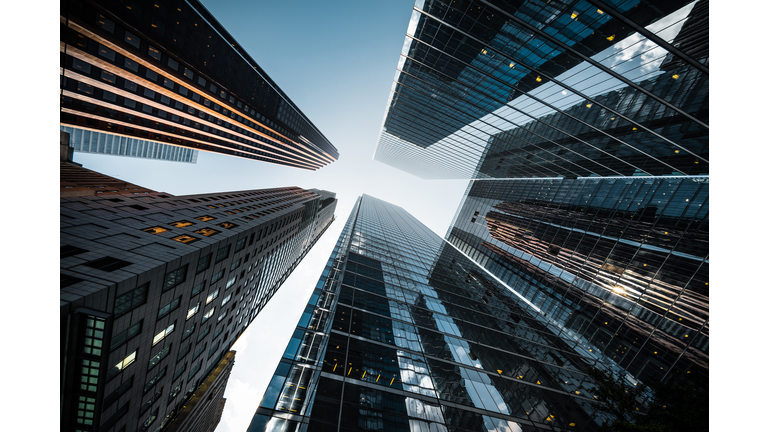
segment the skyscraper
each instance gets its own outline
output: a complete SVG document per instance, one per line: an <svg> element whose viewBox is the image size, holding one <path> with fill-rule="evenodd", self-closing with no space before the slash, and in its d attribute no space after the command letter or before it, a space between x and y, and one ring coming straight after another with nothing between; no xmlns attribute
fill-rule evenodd
<svg viewBox="0 0 768 432"><path fill-rule="evenodd" d="M159 2L143 0L112 2L62 0L60 4L61 98L61 125L157 142L311 170L315 170L338 159L338 151L205 8L198 0L176 0Z"/></svg>
<svg viewBox="0 0 768 432"><path fill-rule="evenodd" d="M171 422L272 296L334 220L335 194L326 191L288 187L283 188L177 196L150 191L136 195L104 194L61 198L60 358L61 388L61 431L161 430ZM218 404L198 415L215 421Z"/></svg>
<svg viewBox="0 0 768 432"><path fill-rule="evenodd" d="M199 151L193 149L155 142L95 131L69 127L70 126L61 126L61 130L70 134L71 143L75 151L85 153L91 153L120 156L191 163L196 163Z"/></svg>
<svg viewBox="0 0 768 432"><path fill-rule="evenodd" d="M631 380L647 383L693 374L707 381L709 358L709 176L649 177L516 180L480 180L471 182L445 238L577 337L595 345L603 363L624 371Z"/></svg>
<svg viewBox="0 0 768 432"><path fill-rule="evenodd" d="M590 1L543 2L532 0L513 2L477 0L454 2L416 1L375 154L375 159L424 178L493 178L695 174L708 173L708 64L706 3L686 1L614 2Z"/></svg>
<svg viewBox="0 0 768 432"><path fill-rule="evenodd" d="M508 288L401 208L363 194L356 203L247 431L344 431L363 430L478 431L594 430L604 418L594 410L591 378L584 372L601 360L594 343L574 337L571 331L536 306Z"/></svg>

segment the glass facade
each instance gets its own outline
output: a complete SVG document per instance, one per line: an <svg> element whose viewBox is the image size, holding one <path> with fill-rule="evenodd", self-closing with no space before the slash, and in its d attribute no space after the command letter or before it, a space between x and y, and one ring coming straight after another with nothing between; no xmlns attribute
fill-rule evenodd
<svg viewBox="0 0 768 432"><path fill-rule="evenodd" d="M423 178L494 178L693 174L707 173L708 150L708 58L706 2L622 0L601 2L524 0L509 2L479 0L452 2L417 0L411 17L374 158Z"/></svg>
<svg viewBox="0 0 768 432"><path fill-rule="evenodd" d="M578 337L564 322L509 288L401 208L363 194L356 203L247 431L351 431L355 430L480 431L596 430L607 418L595 410L592 379L584 372L602 361L597 342Z"/></svg>
<svg viewBox="0 0 768 432"><path fill-rule="evenodd" d="M103 154L130 157L192 163L197 163L198 150L149 141L131 138L99 132L61 126L61 130L70 134L70 143L76 152Z"/></svg>
<svg viewBox="0 0 768 432"><path fill-rule="evenodd" d="M708 378L709 340L709 248L709 176L649 177L582 179L494 180L471 182L446 238L577 338L594 346L604 363L620 371L631 381L651 382L693 374Z"/></svg>
<svg viewBox="0 0 768 432"><path fill-rule="evenodd" d="M178 0L159 2L143 0L108 2L62 0L60 4L61 124L142 140L146 140L311 170L315 170L338 159L337 150L202 5L196 0Z"/></svg>

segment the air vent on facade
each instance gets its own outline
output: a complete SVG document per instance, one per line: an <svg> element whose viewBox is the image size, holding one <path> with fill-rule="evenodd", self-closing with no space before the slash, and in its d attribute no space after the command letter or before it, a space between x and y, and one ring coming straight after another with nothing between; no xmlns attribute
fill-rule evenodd
<svg viewBox="0 0 768 432"><path fill-rule="evenodd" d="M103 258L98 259L85 264L87 266L108 272L111 272L127 266L132 264L131 263L112 257L107 256Z"/></svg>

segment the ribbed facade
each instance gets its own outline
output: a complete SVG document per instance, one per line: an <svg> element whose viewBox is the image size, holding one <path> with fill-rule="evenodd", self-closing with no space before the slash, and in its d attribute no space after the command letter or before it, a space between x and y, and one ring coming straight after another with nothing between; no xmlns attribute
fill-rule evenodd
<svg viewBox="0 0 768 432"><path fill-rule="evenodd" d="M60 4L61 125L217 153L311 170L315 170L338 159L337 150L202 5L196 0L176 0L159 2L143 0L108 2L62 0Z"/></svg>
<svg viewBox="0 0 768 432"><path fill-rule="evenodd" d="M188 148L116 135L65 126L61 126L61 130L70 134L70 142L76 152L90 153L170 161L192 163L196 163L199 151Z"/></svg>
<svg viewBox="0 0 768 432"><path fill-rule="evenodd" d="M335 194L320 190L290 187L282 188L176 196L155 192L138 195L105 195L62 198L60 243L61 413L61 431L159 431L168 426L227 352L333 221L336 203Z"/></svg>

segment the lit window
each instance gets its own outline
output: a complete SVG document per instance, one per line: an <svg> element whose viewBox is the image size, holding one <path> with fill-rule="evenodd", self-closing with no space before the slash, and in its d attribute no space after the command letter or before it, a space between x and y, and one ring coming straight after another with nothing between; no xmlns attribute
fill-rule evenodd
<svg viewBox="0 0 768 432"><path fill-rule="evenodd" d="M215 308L216 307L212 308L207 312L205 314L202 319L202 322L204 322L208 319L214 314Z"/></svg>
<svg viewBox="0 0 768 432"><path fill-rule="evenodd" d="M164 329L154 336L152 346L154 346L165 338L165 337L173 332L175 327L175 323L171 323L168 327Z"/></svg>
<svg viewBox="0 0 768 432"><path fill-rule="evenodd" d="M239 225L234 224L230 222L223 222L216 225L219 226L223 228L230 229L237 227Z"/></svg>
<svg viewBox="0 0 768 432"><path fill-rule="evenodd" d="M183 221L179 221L170 223L170 225L179 228L181 228L193 225L193 223L185 220L181 220Z"/></svg>
<svg viewBox="0 0 768 432"><path fill-rule="evenodd" d="M675 74L673 75L672 76L673 79L678 79L679 77L679 75L677 74Z"/></svg>
<svg viewBox="0 0 768 432"><path fill-rule="evenodd" d="M537 76L536 80L537 82L541 82L542 80L540 76Z"/></svg>
<svg viewBox="0 0 768 432"><path fill-rule="evenodd" d="M236 275L230 279L227 283L225 289L227 289L231 287L236 281L237 277L237 275Z"/></svg>
<svg viewBox="0 0 768 432"><path fill-rule="evenodd" d="M232 293L229 293L222 301L221 306L223 306L231 299L232 295Z"/></svg>
<svg viewBox="0 0 768 432"><path fill-rule="evenodd" d="M219 233L219 231L209 228L203 228L198 230L194 231L195 233L200 234L207 237L215 234Z"/></svg>
<svg viewBox="0 0 768 432"><path fill-rule="evenodd" d="M187 321L189 319L197 313L199 309L200 303L198 302L194 307L189 309L187 313L186 317Z"/></svg>
<svg viewBox="0 0 768 432"><path fill-rule="evenodd" d="M107 380L115 376L135 361L137 351L134 352L125 357L124 359L119 362L112 368L107 372Z"/></svg>
<svg viewBox="0 0 768 432"><path fill-rule="evenodd" d="M612 35L608 37L607 36L607 40L611 41L614 40L615 36L615 35L616 34Z"/></svg>
<svg viewBox="0 0 768 432"><path fill-rule="evenodd" d="M216 218L209 216L201 216L194 218L196 219L204 222L213 220Z"/></svg>
<svg viewBox="0 0 768 432"><path fill-rule="evenodd" d="M214 299L218 297L219 292L218 288L217 290L207 296L206 301L206 305L212 302Z"/></svg>
<svg viewBox="0 0 768 432"><path fill-rule="evenodd" d="M514 63L510 63L509 66L511 68L512 68L516 65Z"/></svg>
<svg viewBox="0 0 768 432"><path fill-rule="evenodd" d="M219 322L224 319L227 314L227 313L226 309L217 319L217 322Z"/></svg>
<svg viewBox="0 0 768 432"><path fill-rule="evenodd" d="M600 14L604 14L604 12L602 10L598 9L597 8L597 12Z"/></svg>
<svg viewBox="0 0 768 432"><path fill-rule="evenodd" d="M578 16L578 13L577 12L573 12L571 15L571 18L574 19Z"/></svg>
<svg viewBox="0 0 768 432"><path fill-rule="evenodd" d="M170 239L183 243L191 243L195 241L200 240L198 238L184 234L185 235L180 235L172 238Z"/></svg>

